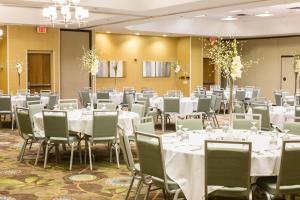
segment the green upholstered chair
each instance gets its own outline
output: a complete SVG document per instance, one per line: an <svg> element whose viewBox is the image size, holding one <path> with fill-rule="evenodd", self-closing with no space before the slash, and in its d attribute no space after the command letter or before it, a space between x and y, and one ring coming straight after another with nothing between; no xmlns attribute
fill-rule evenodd
<svg viewBox="0 0 300 200"><path fill-rule="evenodd" d="M136 103L136 102L132 104L131 108L131 112L133 112L139 115L139 117L144 117L145 113L145 108L144 103L142 104Z"/></svg>
<svg viewBox="0 0 300 200"><path fill-rule="evenodd" d="M245 107L243 102L235 102L234 105L234 113L245 113Z"/></svg>
<svg viewBox="0 0 300 200"><path fill-rule="evenodd" d="M41 113L44 108L44 107L41 103L39 104L29 104L28 107L31 119L33 122L33 116L38 113Z"/></svg>
<svg viewBox="0 0 300 200"><path fill-rule="evenodd" d="M140 171L142 178L142 184L138 186L137 199L141 191L142 185L144 184L148 186L147 194L145 199L149 199L149 192L153 190L151 190L152 186L163 189L167 194L172 195L174 200L178 199L178 197L181 191L180 187L166 175L165 164L162 151L162 142L161 137L155 135L138 132L135 132L135 136L138 155L140 166ZM151 179L149 181L149 175Z"/></svg>
<svg viewBox="0 0 300 200"><path fill-rule="evenodd" d="M128 110L131 111L132 106L134 102L134 94L132 93L128 93L127 95L126 93L127 102Z"/></svg>
<svg viewBox="0 0 300 200"><path fill-rule="evenodd" d="M98 99L110 99L109 92L103 91L96 91L97 100Z"/></svg>
<svg viewBox="0 0 300 200"><path fill-rule="evenodd" d="M222 198L233 199L238 197L242 198L247 199L251 198L251 184L250 179L251 157L252 146L250 142L241 142L209 141L205 141L205 199L216 197ZM208 186L221 186L221 188L214 191L208 194ZM237 146L234 149L233 146Z"/></svg>
<svg viewBox="0 0 300 200"><path fill-rule="evenodd" d="M26 105L27 107L28 103L32 101L36 102L41 100L41 97L40 96L36 96L32 95L33 96L29 95L26 95Z"/></svg>
<svg viewBox="0 0 300 200"><path fill-rule="evenodd" d="M180 97L182 93L180 90L168 90L166 96L169 97Z"/></svg>
<svg viewBox="0 0 300 200"><path fill-rule="evenodd" d="M300 118L299 120L300 116L300 106L295 106L295 117L298 118L294 121L299 122L300 122Z"/></svg>
<svg viewBox="0 0 300 200"><path fill-rule="evenodd" d="M256 182L257 186L264 190L267 196L268 200L270 200L281 195L286 196L290 196L294 197L295 195L300 193L300 169L299 171L300 165L300 140L295 141L283 141L280 166L279 175L276 177L265 177L259 178ZM293 199L295 198L290 198Z"/></svg>
<svg viewBox="0 0 300 200"><path fill-rule="evenodd" d="M211 103L212 99L208 97L203 97L205 98L199 97L198 99L197 112L205 113L207 116L211 110L210 111L211 107Z"/></svg>
<svg viewBox="0 0 300 200"><path fill-rule="evenodd" d="M0 96L0 123L2 120L2 116L4 116L4 120L6 116L9 115L11 119L12 129L13 131L14 123L14 115L12 109L11 100L11 96L9 95L4 95Z"/></svg>
<svg viewBox="0 0 300 200"><path fill-rule="evenodd" d="M119 138L119 142L120 148L123 154L124 160L128 170L131 172L132 179L130 184L129 187L125 200L128 200L133 185L135 180L139 180L138 186L138 188L141 183L140 167L139 163L135 163L134 160L132 153L130 144L128 136L125 134L124 130L120 127L118 127Z"/></svg>
<svg viewBox="0 0 300 200"><path fill-rule="evenodd" d="M252 95L251 99L258 98L260 94L260 89L258 88L253 88Z"/></svg>
<svg viewBox="0 0 300 200"><path fill-rule="evenodd" d="M83 107L87 107L89 103L90 104L91 102L91 98L94 98L90 96L92 95L91 94L89 90L81 90L83 91L79 91L79 95L81 103Z"/></svg>
<svg viewBox="0 0 300 200"><path fill-rule="evenodd" d="M300 118L298 117L295 117L291 118L287 118L283 125L283 130L285 129L289 130L288 134L300 135Z"/></svg>
<svg viewBox="0 0 300 200"><path fill-rule="evenodd" d="M246 97L246 91L243 89L237 89L235 95L235 99L238 101L244 102Z"/></svg>
<svg viewBox="0 0 300 200"><path fill-rule="evenodd" d="M178 129L178 125L182 125L182 128L186 128L190 130L202 130L203 128L203 118L202 120L203 113L192 113L194 114L182 115L176 115L175 119L176 127L176 132Z"/></svg>
<svg viewBox="0 0 300 200"><path fill-rule="evenodd" d="M49 97L49 101L46 107L47 107L47 109L53 110L54 108L54 106L58 104L58 95L56 94L51 94Z"/></svg>
<svg viewBox="0 0 300 200"><path fill-rule="evenodd" d="M253 105L252 103L252 113L255 114L260 114L261 116L261 129L264 130L268 131L272 129L270 122L270 115L268 105Z"/></svg>
<svg viewBox="0 0 300 200"><path fill-rule="evenodd" d="M26 149L26 148L28 144L30 145L34 143L39 143L39 149L36 156L35 165L38 163L40 152L43 143L45 139L43 135L39 132L34 130L33 127L32 119L30 116L30 110L27 108L22 108L16 107L15 112L18 130L19 131L19 135L23 138L24 142L21 149L19 156L19 161L22 162Z"/></svg>
<svg viewBox="0 0 300 200"><path fill-rule="evenodd" d="M180 97L164 97L163 100L163 104L162 121L162 129L164 133L166 127L166 123L167 117L170 117L172 115L179 114L180 112Z"/></svg>
<svg viewBox="0 0 300 200"><path fill-rule="evenodd" d="M261 115L259 114L246 114L236 113L232 115L232 125L233 129L239 129L250 130L253 125L252 124L253 121L257 122L256 123L255 125L258 130L261 130Z"/></svg>
<svg viewBox="0 0 300 200"><path fill-rule="evenodd" d="M153 120L153 118L151 117L144 117L137 120L134 120L133 122L134 132L142 132L151 134L155 134L155 126Z"/></svg>
<svg viewBox="0 0 300 200"><path fill-rule="evenodd" d="M46 147L44 164L44 168L46 168L47 164L48 155L49 147L51 144L55 146L56 146L57 155L58 153L58 148L59 144L67 145L71 146L70 165L68 170L72 170L73 158L74 148L74 146L76 143L78 148L80 161L81 164L81 151L80 140L78 136L76 135L69 135L69 133L67 111L48 111L44 110L43 113L43 120L45 136L47 141L46 142Z"/></svg>
<svg viewBox="0 0 300 200"><path fill-rule="evenodd" d="M282 98L282 93L280 92L274 92L275 100L275 102L277 106L281 106L282 104L282 100L281 102Z"/></svg>
<svg viewBox="0 0 300 200"><path fill-rule="evenodd" d="M78 100L76 99L59 99L58 102L58 106L59 110L74 110L78 109Z"/></svg>
<svg viewBox="0 0 300 200"><path fill-rule="evenodd" d="M97 104L97 108L98 110L111 112L116 111L116 109L117 105L115 103L111 102L98 102Z"/></svg>
<svg viewBox="0 0 300 200"><path fill-rule="evenodd" d="M119 157L117 139L117 133L118 113L116 112L104 112L96 110L97 111L93 111L93 116L92 135L90 136L86 135L85 139L86 139L85 157L86 159L87 147L88 147L89 154L90 170L94 169L93 168L92 163L92 145L98 144L101 143L109 143L110 153L110 163L112 160L112 152L113 148L115 149L117 165L119 169Z"/></svg>

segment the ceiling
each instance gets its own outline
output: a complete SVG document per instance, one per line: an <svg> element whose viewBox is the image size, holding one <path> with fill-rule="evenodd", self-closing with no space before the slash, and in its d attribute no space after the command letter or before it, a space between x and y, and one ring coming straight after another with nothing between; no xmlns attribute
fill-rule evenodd
<svg viewBox="0 0 300 200"><path fill-rule="evenodd" d="M300 1L294 0L81 0L81 6L86 7L90 10L90 17L87 23L80 27L83 29L92 29L98 32L127 33L138 33L148 35L158 35L179 36L184 35L207 36L238 37L259 37L289 35L300 35L300 26L298 26L300 18ZM52 25L42 17L42 9L52 4L52 0L0 0L0 24L48 25ZM76 24L67 28L78 28Z"/></svg>

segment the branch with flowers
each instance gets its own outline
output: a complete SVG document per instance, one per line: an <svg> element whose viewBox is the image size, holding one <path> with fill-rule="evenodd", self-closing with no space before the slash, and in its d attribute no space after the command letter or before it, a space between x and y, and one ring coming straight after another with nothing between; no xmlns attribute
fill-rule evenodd
<svg viewBox="0 0 300 200"><path fill-rule="evenodd" d="M180 66L179 61L175 62L171 64L171 69L173 69L175 77L175 88L177 91L177 75L182 69L181 64Z"/></svg>
<svg viewBox="0 0 300 200"><path fill-rule="evenodd" d="M20 62L16 62L16 66L15 67L17 71L18 75L18 86L20 90L21 81L20 81L21 79L21 75L23 71L23 64Z"/></svg>

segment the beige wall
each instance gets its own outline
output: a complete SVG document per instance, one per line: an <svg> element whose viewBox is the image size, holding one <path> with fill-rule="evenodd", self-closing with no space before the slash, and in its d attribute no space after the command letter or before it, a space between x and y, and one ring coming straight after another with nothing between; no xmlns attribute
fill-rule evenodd
<svg viewBox="0 0 300 200"><path fill-rule="evenodd" d="M191 85L191 91L192 91L199 85L203 85L203 38L196 37L192 37L191 42L191 71L190 75Z"/></svg>
<svg viewBox="0 0 300 200"><path fill-rule="evenodd" d="M6 27L0 27L3 31L4 33L2 39L0 39L0 90L1 90L5 93L7 93L7 42L6 31Z"/></svg>
<svg viewBox="0 0 300 200"><path fill-rule="evenodd" d="M163 78L143 78L142 71L142 62L147 60L168 61L177 61L177 38L152 37L148 36L123 35L107 34L102 34L98 33L95 37L95 47L99 57L106 60L124 60L125 78L117 78L117 87L120 91L126 86L134 86L136 90L140 90L143 87L149 87L154 88L161 96L169 89L174 89L175 85L174 74L172 73L171 77ZM114 87L114 78L97 78L97 88L110 87Z"/></svg>
<svg viewBox="0 0 300 200"><path fill-rule="evenodd" d="M47 28L47 34L38 34L36 31L36 27L30 26L7 26L7 30L8 44L7 42L8 54L7 56L8 60L8 69L9 87L9 91L15 94L18 88L18 76L15 67L16 62L22 62L24 66L23 72L21 76L21 88L27 88L27 51L46 51L52 52L51 75L51 85L53 91L59 91L59 80L60 58L60 33L59 29L53 28Z"/></svg>
<svg viewBox="0 0 300 200"><path fill-rule="evenodd" d="M189 37L178 38L178 44L177 51L179 64L180 64L182 68L181 72L177 75L177 87L183 92L184 96L189 96L190 92L190 86L189 82L186 84L183 83L183 80L179 80L178 77L180 77L184 75L184 72L187 72L189 76L190 72L191 60L191 38Z"/></svg>
<svg viewBox="0 0 300 200"><path fill-rule="evenodd" d="M259 59L259 63L252 66L247 71L243 73L242 78L237 81L237 84L240 86L252 85L261 88L261 95L270 99L274 102L273 90L280 90L281 62L281 55L294 55L300 53L300 37L287 37L285 38L256 39L247 41L243 46L243 57L241 58L248 59L253 59L251 60Z"/></svg>

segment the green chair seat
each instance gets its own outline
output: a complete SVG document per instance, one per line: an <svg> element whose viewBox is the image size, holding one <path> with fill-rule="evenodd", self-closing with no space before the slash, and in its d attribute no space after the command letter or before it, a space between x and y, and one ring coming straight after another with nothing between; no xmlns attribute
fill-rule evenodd
<svg viewBox="0 0 300 200"><path fill-rule="evenodd" d="M50 137L49 140L52 141L64 142L68 141L68 138L60 137ZM69 142L71 143L80 141L78 140L80 139L76 136L71 136L70 134L69 138Z"/></svg>
<svg viewBox="0 0 300 200"><path fill-rule="evenodd" d="M212 197L216 197L233 198L237 198L243 196L248 196L248 193L247 188L235 187L223 187L221 188L216 190L208 194L210 195L207 196Z"/></svg>
<svg viewBox="0 0 300 200"><path fill-rule="evenodd" d="M269 193L273 195L276 195L276 191L277 177L261 177L263 178L259 178L256 183L257 183L257 185ZM290 186L280 186L280 193L283 194L295 194L300 193L300 185L292 185Z"/></svg>
<svg viewBox="0 0 300 200"><path fill-rule="evenodd" d="M0 111L0 114L12 114L12 111L7 111L9 110L5 111Z"/></svg>
<svg viewBox="0 0 300 200"><path fill-rule="evenodd" d="M88 141L93 142L102 142L111 141L115 139L115 137L96 137L92 138L94 137L90 137L89 136Z"/></svg>

